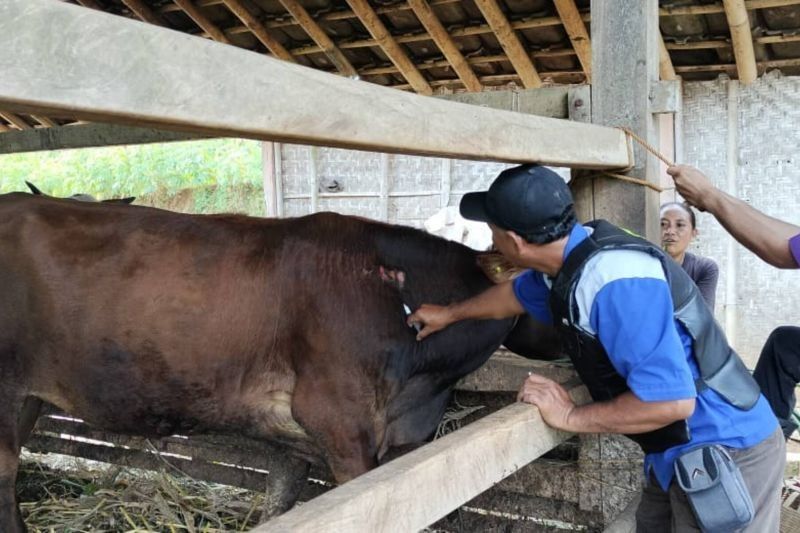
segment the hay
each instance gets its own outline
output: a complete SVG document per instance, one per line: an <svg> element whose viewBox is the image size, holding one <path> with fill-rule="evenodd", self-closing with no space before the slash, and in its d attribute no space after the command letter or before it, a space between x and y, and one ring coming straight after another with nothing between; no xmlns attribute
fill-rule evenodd
<svg viewBox="0 0 800 533"><path fill-rule="evenodd" d="M263 506L263 494L227 486L201 482L185 477L177 477L164 472L157 473L111 466L89 468L80 464L66 471L50 467L36 461L24 461L21 465L17 484L23 517L31 532L140 532L144 531L206 533L222 531L245 531L256 526Z"/></svg>

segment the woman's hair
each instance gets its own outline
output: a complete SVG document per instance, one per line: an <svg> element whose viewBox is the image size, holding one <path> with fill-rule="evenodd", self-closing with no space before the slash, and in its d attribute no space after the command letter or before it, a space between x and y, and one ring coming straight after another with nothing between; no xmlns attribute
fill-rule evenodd
<svg viewBox="0 0 800 533"><path fill-rule="evenodd" d="M669 202L661 205L660 208L660 212L662 212L666 209L676 207L682 210L687 213L690 219L692 229L696 229L697 226L696 221L696 216L694 211L688 203L684 202Z"/></svg>

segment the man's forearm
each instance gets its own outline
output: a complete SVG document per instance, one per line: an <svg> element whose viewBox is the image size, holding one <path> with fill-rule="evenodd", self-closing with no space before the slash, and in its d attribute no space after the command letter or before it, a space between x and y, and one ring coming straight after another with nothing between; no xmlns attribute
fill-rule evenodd
<svg viewBox="0 0 800 533"><path fill-rule="evenodd" d="M707 208L735 239L765 261L779 268L797 268L798 266L791 253L788 242L791 237L800 233L800 227L779 220L762 213L745 202L718 190L707 202Z"/></svg>
<svg viewBox="0 0 800 533"><path fill-rule="evenodd" d="M470 319L499 319L511 317L524 313L524 310L517 299L513 291L513 281L509 281L496 285L472 298L447 306L454 322Z"/></svg>
<svg viewBox="0 0 800 533"><path fill-rule="evenodd" d="M645 402L639 399L630 391L610 401L593 403L583 406L576 407L568 414L565 430L577 433L610 433L637 434L655 430L679 420L686 420L694 410L694 399L659 402Z"/></svg>

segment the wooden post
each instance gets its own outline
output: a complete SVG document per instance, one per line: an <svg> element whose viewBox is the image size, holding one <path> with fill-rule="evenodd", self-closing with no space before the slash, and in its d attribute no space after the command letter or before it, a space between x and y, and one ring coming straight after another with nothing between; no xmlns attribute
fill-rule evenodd
<svg viewBox="0 0 800 533"><path fill-rule="evenodd" d="M276 177L275 168L275 159L274 142L261 142L262 156L262 167L263 187L265 202L265 217L277 217L277 211Z"/></svg>
<svg viewBox="0 0 800 533"><path fill-rule="evenodd" d="M650 105L650 91L654 82L658 80L659 54L658 2L654 0L631 2L627 0L591 0L593 56L592 119L594 123L612 126L626 126L653 146L658 146L658 133ZM646 187L604 177L595 179L591 194L593 202L593 218L603 218L634 231L652 240L658 237L658 193ZM658 184L658 160L637 143L633 143L635 166L627 173L631 176Z"/></svg>
<svg viewBox="0 0 800 533"><path fill-rule="evenodd" d="M319 184L318 167L317 165L318 161L318 148L312 145L309 149L309 180L310 192L309 190L310 198L310 213L316 213L318 210Z"/></svg>
<svg viewBox="0 0 800 533"><path fill-rule="evenodd" d="M381 164L380 187L379 196L380 194L380 220L387 222L389 221L389 184L391 155L384 152L381 156Z"/></svg>

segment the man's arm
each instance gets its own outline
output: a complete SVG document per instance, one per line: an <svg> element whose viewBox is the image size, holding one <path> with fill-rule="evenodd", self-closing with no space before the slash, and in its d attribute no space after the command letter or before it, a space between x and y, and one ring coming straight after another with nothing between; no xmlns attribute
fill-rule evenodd
<svg viewBox="0 0 800 533"><path fill-rule="evenodd" d="M545 422L554 428L575 433L611 433L634 434L649 432L690 417L694 411L695 399L691 399L651 402L646 402L639 399L631 392L627 392L610 401L593 403L583 406L575 406L565 389L557 383L545 377L533 374L524 383L518 394L518 400L537 406Z"/></svg>
<svg viewBox="0 0 800 533"><path fill-rule="evenodd" d="M412 314L407 319L408 325L419 324L423 325L417 336L417 340L421 340L430 335L456 322L469 319L500 319L515 316L525 312L513 291L513 281L508 281L493 286L479 295L463 301L446 306L423 304Z"/></svg>
<svg viewBox="0 0 800 533"><path fill-rule="evenodd" d="M710 212L736 240L768 263L779 268L800 268L789 247L789 239L800 233L800 227L777 219L762 213L746 203L714 187L705 175L698 170L688 165L676 165L666 170L674 179L677 191L691 204L702 210Z"/></svg>

